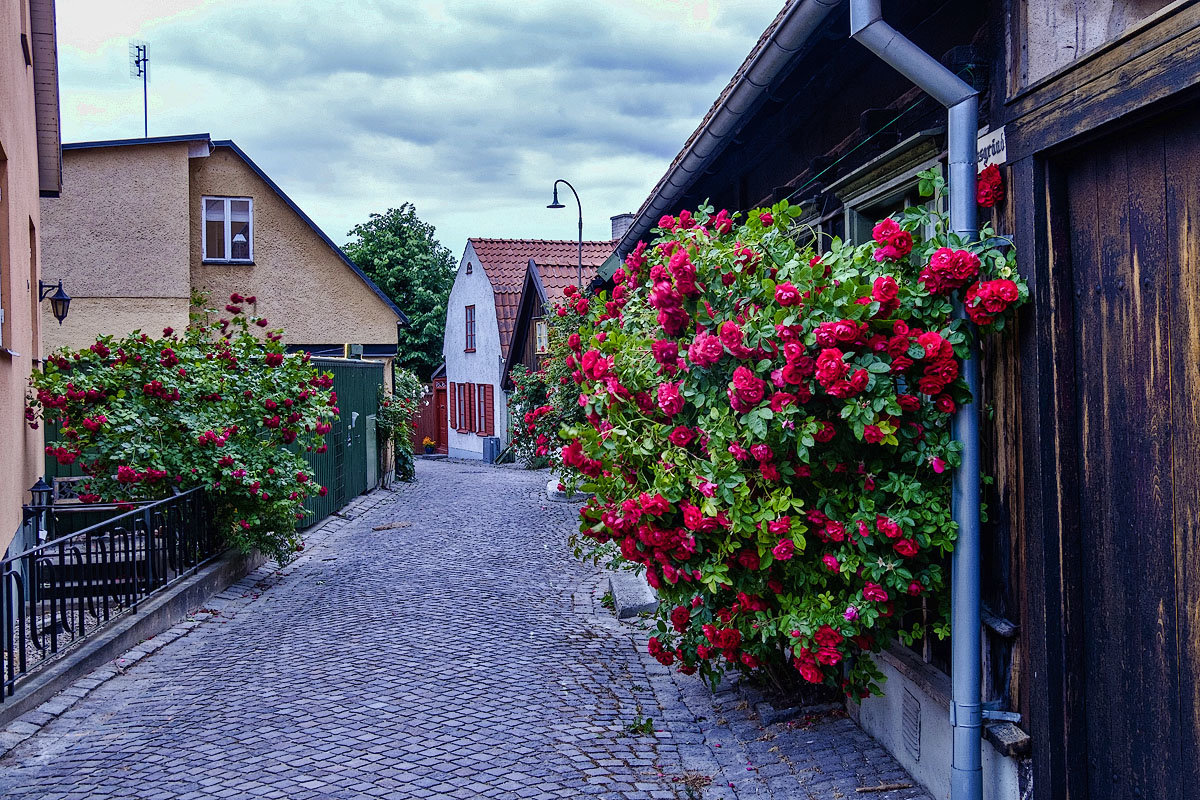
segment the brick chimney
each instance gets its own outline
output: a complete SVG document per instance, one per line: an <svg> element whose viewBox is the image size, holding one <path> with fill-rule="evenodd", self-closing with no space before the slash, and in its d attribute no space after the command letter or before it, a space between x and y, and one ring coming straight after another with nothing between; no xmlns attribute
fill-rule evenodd
<svg viewBox="0 0 1200 800"><path fill-rule="evenodd" d="M627 232L634 222L635 214L630 212L619 214L611 217L612 235L612 240L619 240Z"/></svg>

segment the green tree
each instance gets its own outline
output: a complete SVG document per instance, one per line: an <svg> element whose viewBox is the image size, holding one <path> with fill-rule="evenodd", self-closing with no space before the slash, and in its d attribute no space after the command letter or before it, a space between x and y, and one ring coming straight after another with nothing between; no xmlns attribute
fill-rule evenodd
<svg viewBox="0 0 1200 800"><path fill-rule="evenodd" d="M369 221L355 226L348 234L351 240L343 247L346 253L409 317L411 325L400 330L397 365L412 370L427 380L443 360L442 349L447 301L458 266L450 250L435 240L435 227L419 219L414 204L405 203L382 214L371 214Z"/></svg>

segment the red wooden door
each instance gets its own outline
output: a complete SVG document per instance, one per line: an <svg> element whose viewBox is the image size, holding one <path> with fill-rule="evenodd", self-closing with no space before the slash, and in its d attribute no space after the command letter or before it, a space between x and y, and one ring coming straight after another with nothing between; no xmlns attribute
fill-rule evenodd
<svg viewBox="0 0 1200 800"><path fill-rule="evenodd" d="M434 438L437 442L437 453L448 454L448 418L447 385L446 378L437 378L434 382L434 405L437 417L437 434Z"/></svg>

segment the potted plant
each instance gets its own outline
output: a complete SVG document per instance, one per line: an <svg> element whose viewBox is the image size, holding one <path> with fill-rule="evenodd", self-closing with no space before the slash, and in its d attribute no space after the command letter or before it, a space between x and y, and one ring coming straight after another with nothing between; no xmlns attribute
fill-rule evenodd
<svg viewBox="0 0 1200 800"><path fill-rule="evenodd" d="M432 438L428 437L424 437L423 442L424 452L427 454L431 454L435 452L436 442Z"/></svg>

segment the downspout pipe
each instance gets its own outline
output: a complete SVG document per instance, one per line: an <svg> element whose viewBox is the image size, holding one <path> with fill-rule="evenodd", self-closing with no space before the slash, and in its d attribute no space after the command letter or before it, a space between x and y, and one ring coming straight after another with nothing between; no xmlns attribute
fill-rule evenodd
<svg viewBox="0 0 1200 800"><path fill-rule="evenodd" d="M958 407L952 422L952 436L963 444L962 462L953 479L952 512L959 530L952 563L952 699L950 712L952 732L951 800L982 800L981 736L983 715L981 698L980 491L979 426L978 402L980 377L977 337L972 334L962 373L974 401ZM850 0L851 36L948 108L950 228L965 241L974 241L978 235L975 198L978 119L978 92L882 19L880 0ZM960 296L955 303L955 317L966 319Z"/></svg>
<svg viewBox="0 0 1200 800"><path fill-rule="evenodd" d="M815 32L843 0L794 0L774 32L737 78L679 159L661 179L649 201L617 244L616 250L622 257L630 252L639 240L667 213L676 213L679 200L736 135L775 81L809 42Z"/></svg>

